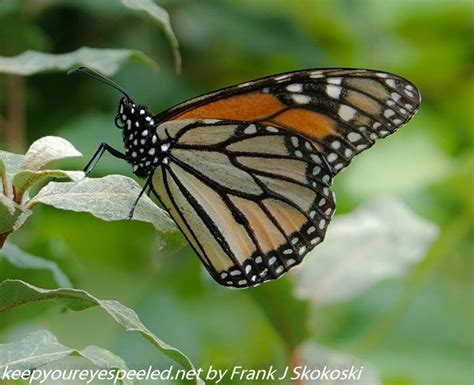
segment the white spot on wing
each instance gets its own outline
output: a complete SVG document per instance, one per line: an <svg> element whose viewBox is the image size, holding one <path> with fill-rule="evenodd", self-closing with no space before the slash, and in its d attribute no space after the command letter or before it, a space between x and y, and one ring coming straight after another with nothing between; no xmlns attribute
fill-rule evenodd
<svg viewBox="0 0 474 385"><path fill-rule="evenodd" d="M341 91L341 88L337 86L331 85L327 85L326 87L326 91L327 95L335 99L339 99Z"/></svg>
<svg viewBox="0 0 474 385"><path fill-rule="evenodd" d="M310 102L311 101L311 97L307 95L299 94L294 94L293 93L292 98L296 103L301 104L306 104Z"/></svg>
<svg viewBox="0 0 474 385"><path fill-rule="evenodd" d="M329 78L328 77L327 82L331 84L340 85L342 79L338 77L334 77L336 78Z"/></svg>
<svg viewBox="0 0 474 385"><path fill-rule="evenodd" d="M355 116L356 112L357 111L353 108L347 105L341 104L338 111L338 115L341 116L339 117L345 121L349 121L350 120Z"/></svg>
<svg viewBox="0 0 474 385"><path fill-rule="evenodd" d="M311 73L310 78L316 79L318 78L322 78L326 76L320 71L315 71Z"/></svg>
<svg viewBox="0 0 474 385"><path fill-rule="evenodd" d="M392 94L391 92L391 97L394 101L398 101L401 97L402 96L397 93L393 92Z"/></svg>
<svg viewBox="0 0 474 385"><path fill-rule="evenodd" d="M362 137L359 133L355 132L351 132L348 134L348 138L350 142L355 142L361 139Z"/></svg>
<svg viewBox="0 0 474 385"><path fill-rule="evenodd" d="M302 84L296 83L294 83L287 86L286 89L291 92L300 92L304 89L303 88Z"/></svg>
<svg viewBox="0 0 474 385"><path fill-rule="evenodd" d="M281 76L274 77L274 80L279 81L284 80L290 77L290 74L285 74L283 75L279 75Z"/></svg>
<svg viewBox="0 0 474 385"><path fill-rule="evenodd" d="M256 126L253 124L252 124L248 126L244 129L244 133L247 134L253 134L257 132Z"/></svg>

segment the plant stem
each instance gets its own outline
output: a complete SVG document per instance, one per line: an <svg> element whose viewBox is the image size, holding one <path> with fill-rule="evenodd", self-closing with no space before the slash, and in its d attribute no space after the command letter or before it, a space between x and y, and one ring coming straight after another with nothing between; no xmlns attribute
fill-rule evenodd
<svg viewBox="0 0 474 385"><path fill-rule="evenodd" d="M8 232L0 234L0 250L2 249L5 242L8 236L11 232Z"/></svg>
<svg viewBox="0 0 474 385"><path fill-rule="evenodd" d="M300 366L304 366L303 358L302 358L298 347L294 347L290 355L289 360L290 371L292 371L294 367ZM298 377L292 380L292 381L294 385L304 385L304 380Z"/></svg>
<svg viewBox="0 0 474 385"><path fill-rule="evenodd" d="M8 149L14 152L22 151L24 149L25 137L24 129L25 123L25 80L23 77L16 75L6 75L6 80L5 84L6 90L6 113L4 123L5 128L4 135L4 139Z"/></svg>

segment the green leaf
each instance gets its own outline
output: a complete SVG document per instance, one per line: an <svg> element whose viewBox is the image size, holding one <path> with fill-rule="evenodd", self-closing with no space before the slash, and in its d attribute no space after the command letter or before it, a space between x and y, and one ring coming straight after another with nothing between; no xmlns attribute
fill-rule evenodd
<svg viewBox="0 0 474 385"><path fill-rule="evenodd" d="M83 290L71 289L57 289L51 290L39 288L19 280L6 280L0 284L0 313L25 304L41 301L52 301L65 306L70 310L79 311L98 306L108 313L111 317L127 331L135 331L139 333L154 346L174 361L186 368L190 370L194 370L194 366L184 353L162 341L146 328L133 310L116 301L110 300L100 300ZM202 384L204 383L198 378L195 383Z"/></svg>
<svg viewBox="0 0 474 385"><path fill-rule="evenodd" d="M53 262L28 253L22 250L15 245L7 241L0 252L0 259L4 258L11 264L22 269L49 270L53 276L59 287L69 288L73 286L71 282L64 272L59 268L57 264Z"/></svg>
<svg viewBox="0 0 474 385"><path fill-rule="evenodd" d="M133 179L124 176L110 175L102 178L85 178L77 182L67 182L63 183L51 182L41 190L28 202L27 207L31 208L36 204L41 203L65 210L80 212L87 212L101 219L108 221L123 220L127 219L131 208L142 189ZM177 232L177 228L167 212L158 207L148 196L143 195L139 201L134 213L133 219L152 223L157 230L161 239L166 240L172 238Z"/></svg>
<svg viewBox="0 0 474 385"><path fill-rule="evenodd" d="M52 333L46 330L42 330L32 332L22 339L15 342L0 345L0 378L6 375L6 371L11 372L17 370L24 372L33 370L44 365L55 362L72 355L78 355L92 362L97 368L104 369L119 369L127 372L128 368L124 360L107 350L96 346L89 346L82 350L78 350L62 345ZM125 379L122 383L128 385L134 383Z"/></svg>
<svg viewBox="0 0 474 385"><path fill-rule="evenodd" d="M20 165L20 170L40 171L46 167L49 163L53 161L77 157L82 157L82 154L69 142L67 140L60 137L52 136L47 136L39 139L32 143L23 158Z"/></svg>
<svg viewBox="0 0 474 385"><path fill-rule="evenodd" d="M166 10L161 7L157 5L151 0L122 0L122 2L127 8L146 12L150 16L163 28L165 33L172 48L174 57L176 70L178 73L181 72L181 58L179 48L179 44L177 39L171 27L169 15Z"/></svg>
<svg viewBox="0 0 474 385"><path fill-rule="evenodd" d="M80 66L86 66L96 70L108 76L114 75L125 62L129 60L134 60L150 66L157 69L158 65L154 61L140 51L124 49L99 49L83 47L75 51L64 54L52 54L33 51L27 51L15 57L0 57L0 73L5 73L21 75L31 75L43 72L62 72Z"/></svg>
<svg viewBox="0 0 474 385"><path fill-rule="evenodd" d="M296 292L299 297L311 300L315 305L326 305L344 301L360 294L368 288L385 279L398 277L404 274L414 265L423 259L431 245L438 236L439 230L436 225L416 215L401 201L395 198L384 197L367 203L353 212L335 218L328 230L325 241L314 250L305 260L304 268L296 271Z"/></svg>
<svg viewBox="0 0 474 385"><path fill-rule="evenodd" d="M0 234L8 233L17 229L23 224L26 219L31 213L31 211L22 207L17 204L12 200L0 193Z"/></svg>

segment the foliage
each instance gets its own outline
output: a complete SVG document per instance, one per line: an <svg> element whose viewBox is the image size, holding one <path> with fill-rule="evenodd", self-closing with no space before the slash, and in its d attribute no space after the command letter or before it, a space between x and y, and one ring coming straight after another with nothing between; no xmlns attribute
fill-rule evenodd
<svg viewBox="0 0 474 385"><path fill-rule="evenodd" d="M229 369L236 365L253 368L302 364L343 366L352 361L368 367L364 383L392 385L470 383L472 379L472 281L473 217L472 182L474 166L473 146L472 83L470 49L472 10L468 1L417 0L408 2L368 0L359 2L315 0L292 2L281 0L170 1L161 3L170 14L150 0L50 2L7 0L0 4L0 149L0 176L3 183L0 205L0 233L9 237L0 253L0 286L29 298L71 293L88 301L67 303L62 298L54 307L41 300L0 312L0 370L7 356L16 359L30 355L28 348L52 349L97 367L167 367L171 362L166 354L156 354L156 334L186 354L171 357L189 366ZM105 156L90 178L84 178L80 170L88 159L103 140L120 149L120 133L112 126L119 96L110 88L79 76L65 76L66 70L84 64L111 76L140 103L157 112L191 96L264 75L301 68L338 66L376 68L403 75L420 87L424 100L419 112L408 125L353 161L347 171L336 177L337 211L327 241L318 247L295 274L244 292L224 290L211 281L167 214L146 196L140 202L133 221L123 220L140 189L127 164ZM97 298L114 298L121 309L143 320L151 345L124 332L99 311L104 301ZM61 361L28 363L29 367L72 363L63 357ZM65 304L80 310L63 312ZM2 295L0 304L15 297ZM182 75L176 74L182 59Z"/></svg>

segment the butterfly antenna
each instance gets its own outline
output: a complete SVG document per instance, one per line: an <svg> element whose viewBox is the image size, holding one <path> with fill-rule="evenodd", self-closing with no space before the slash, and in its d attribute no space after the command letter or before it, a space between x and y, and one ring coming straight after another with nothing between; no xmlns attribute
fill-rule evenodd
<svg viewBox="0 0 474 385"><path fill-rule="evenodd" d="M104 75L96 71L84 66L82 66L77 68L69 70L67 73L69 75L74 74L72 73L80 72L90 77L109 85L110 86L114 88L120 92L129 100L131 100L131 99L125 90L116 83L111 80Z"/></svg>

